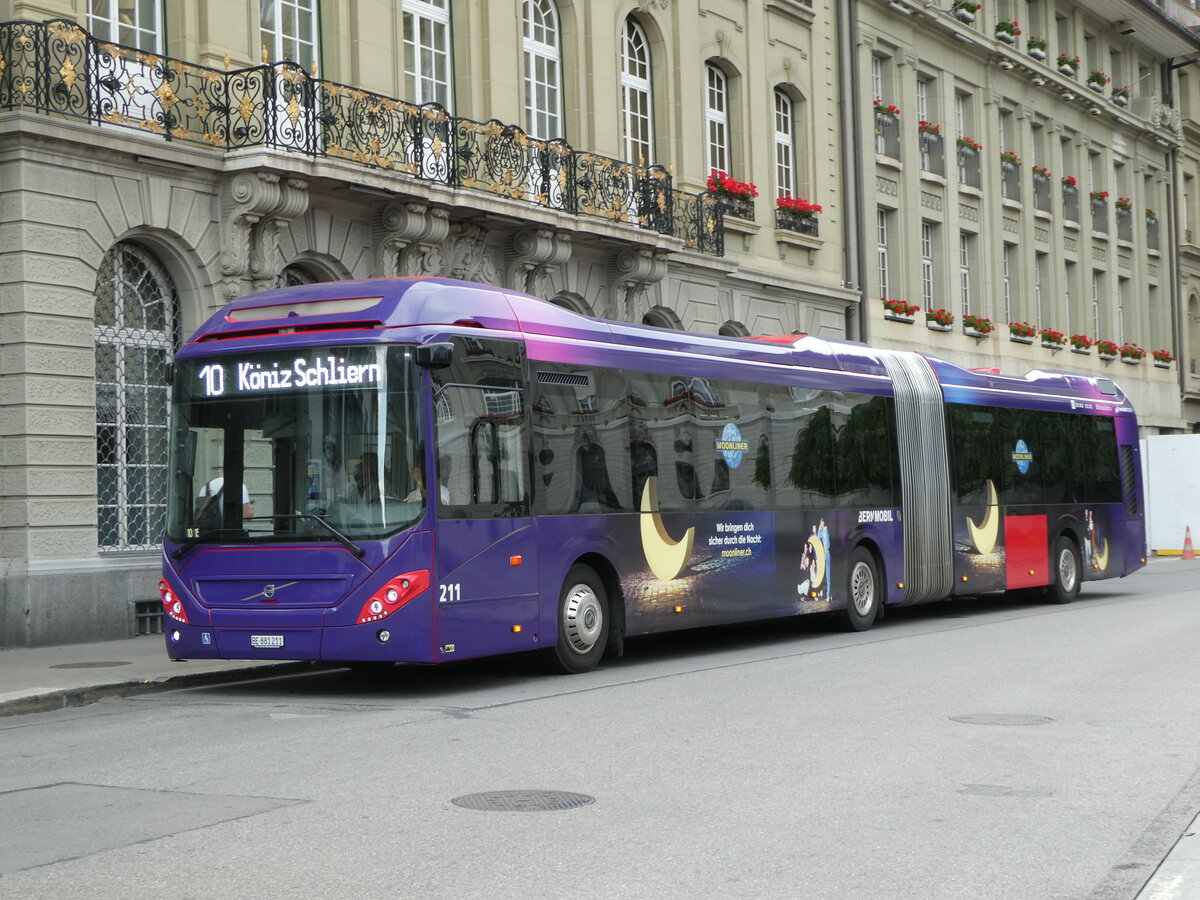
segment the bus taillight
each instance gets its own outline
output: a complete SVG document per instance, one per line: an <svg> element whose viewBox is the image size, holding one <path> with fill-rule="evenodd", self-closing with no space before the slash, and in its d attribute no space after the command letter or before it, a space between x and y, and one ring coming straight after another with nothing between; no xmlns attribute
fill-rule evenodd
<svg viewBox="0 0 1200 900"><path fill-rule="evenodd" d="M188 624L188 618L181 602L164 579L160 579L158 586L164 610L169 617L184 624Z"/></svg>
<svg viewBox="0 0 1200 900"><path fill-rule="evenodd" d="M381 620L392 614L429 587L431 575L427 569L403 574L390 580L365 603L360 612L357 623L362 624Z"/></svg>

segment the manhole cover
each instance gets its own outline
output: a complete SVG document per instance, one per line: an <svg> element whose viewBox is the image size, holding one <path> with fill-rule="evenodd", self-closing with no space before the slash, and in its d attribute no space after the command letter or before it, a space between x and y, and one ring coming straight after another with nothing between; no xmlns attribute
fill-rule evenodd
<svg viewBox="0 0 1200 900"><path fill-rule="evenodd" d="M1054 721L1051 717L1027 714L968 714L949 717L953 721L966 724L993 725L1037 725L1050 723Z"/></svg>
<svg viewBox="0 0 1200 900"><path fill-rule="evenodd" d="M555 811L578 808L596 802L592 796L562 791L544 790L509 790L474 793L454 798L451 803L463 808L486 811L517 812Z"/></svg>
<svg viewBox="0 0 1200 900"><path fill-rule="evenodd" d="M131 665L131 662L123 661L97 661L93 662L82 662L59 664L50 666L50 668L57 669L79 669L96 668L115 667Z"/></svg>

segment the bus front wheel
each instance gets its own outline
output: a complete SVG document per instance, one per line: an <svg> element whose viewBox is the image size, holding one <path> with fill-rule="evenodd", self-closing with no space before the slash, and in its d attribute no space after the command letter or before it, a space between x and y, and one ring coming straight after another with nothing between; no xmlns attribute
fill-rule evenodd
<svg viewBox="0 0 1200 900"><path fill-rule="evenodd" d="M557 640L553 652L553 660L557 668L566 673L573 674L589 671L597 665L605 650L608 638L609 616L607 593L601 580L594 570L584 565L575 565L567 574L560 597L558 612Z"/></svg>
<svg viewBox="0 0 1200 900"><path fill-rule="evenodd" d="M1081 565L1078 550L1070 537L1063 535L1057 539L1052 564L1052 581L1049 587L1048 597L1051 602L1062 604L1069 603L1080 593Z"/></svg>
<svg viewBox="0 0 1200 900"><path fill-rule="evenodd" d="M849 560L845 617L848 627L855 631L864 631L870 628L876 619L881 601L882 586L875 558L869 550L860 546L851 553Z"/></svg>

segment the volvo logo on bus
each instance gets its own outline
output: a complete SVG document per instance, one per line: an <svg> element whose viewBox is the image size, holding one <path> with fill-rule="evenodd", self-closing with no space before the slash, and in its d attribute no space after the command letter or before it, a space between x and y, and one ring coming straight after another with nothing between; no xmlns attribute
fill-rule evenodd
<svg viewBox="0 0 1200 900"><path fill-rule="evenodd" d="M265 585L261 591L248 597L242 598L242 602L248 602L260 599L269 601L274 599L277 593L285 588L292 586L299 582L294 581L282 584L269 583Z"/></svg>

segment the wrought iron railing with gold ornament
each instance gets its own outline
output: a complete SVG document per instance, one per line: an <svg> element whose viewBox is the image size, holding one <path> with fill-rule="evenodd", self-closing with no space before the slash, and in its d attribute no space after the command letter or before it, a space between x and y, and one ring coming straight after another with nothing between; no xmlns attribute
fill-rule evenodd
<svg viewBox="0 0 1200 900"><path fill-rule="evenodd" d="M686 247L708 254L723 254L723 216L706 192L693 195L673 188L671 174L662 166L634 164L575 149L562 140L537 140L518 127L494 120L481 122L451 115L438 104L417 105L315 77L291 62L283 62L223 71L96 39L74 22L55 20L41 23L20 21L0 22L0 109L17 109L84 120L101 127L124 128L226 151L259 147L347 161L454 188L477 191L572 214L629 224L682 239Z"/></svg>

